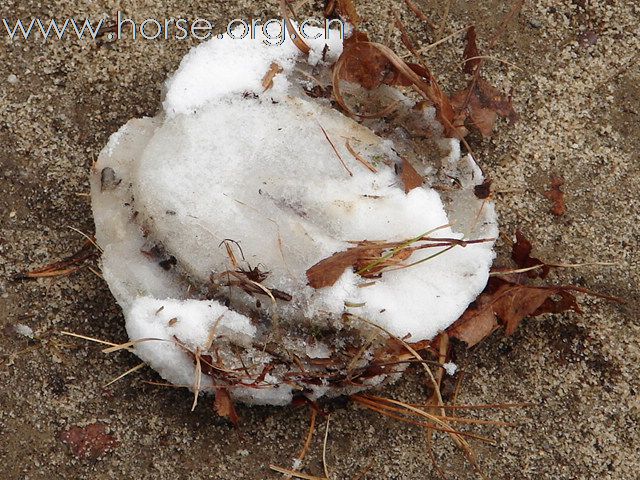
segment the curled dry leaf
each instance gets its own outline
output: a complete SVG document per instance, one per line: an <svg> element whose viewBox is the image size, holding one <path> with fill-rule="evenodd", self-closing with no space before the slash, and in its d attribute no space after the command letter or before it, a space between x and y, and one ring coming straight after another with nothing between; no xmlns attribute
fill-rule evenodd
<svg viewBox="0 0 640 480"><path fill-rule="evenodd" d="M506 118L512 123L518 120L518 116L513 107L511 97L503 94L479 76L477 79L471 81L468 87L454 95L451 100L453 106L457 113L457 123L469 120L467 125L479 131L484 138L489 137L499 116Z"/></svg>
<svg viewBox="0 0 640 480"><path fill-rule="evenodd" d="M519 268L528 268L536 266L540 266L539 269L528 271L527 275L532 278L538 277L541 278L545 278L548 274L551 267L541 260L537 258L531 257L532 247L531 243L520 230L516 230L516 241L513 245L512 250L511 257Z"/></svg>
<svg viewBox="0 0 640 480"><path fill-rule="evenodd" d="M413 166L406 158L402 158L402 167L401 178L404 186L405 194L416 188L420 187L424 183L424 179L416 170Z"/></svg>
<svg viewBox="0 0 640 480"><path fill-rule="evenodd" d="M330 257L322 260L307 270L306 274L310 286L317 289L327 287L335 284L346 269L355 265L361 253L361 249L357 248L353 248L345 251L336 253Z"/></svg>
<svg viewBox="0 0 640 480"><path fill-rule="evenodd" d="M456 112L455 123L461 124L467 121L470 127L477 129L484 138L489 137L497 120L498 116L505 117L512 123L516 121L518 117L513 107L511 97L502 93L481 77L480 72L483 61L476 42L476 28L472 26L467 30L463 69L465 73L473 75L467 87L453 95L451 102Z"/></svg>
<svg viewBox="0 0 640 480"><path fill-rule="evenodd" d="M475 345L488 336L502 324L505 328L505 334L511 335L525 317L536 316L545 313L557 313L569 310L573 310L580 313L580 309L573 294L568 291L569 287L558 286L550 287L538 287L511 282L497 277L492 277L484 291L462 316L447 332L451 336L463 341L470 347Z"/></svg>
<svg viewBox="0 0 640 480"><path fill-rule="evenodd" d="M239 418L234 403L227 389L225 388L216 388L215 395L214 406L216 411L219 416L226 418L236 426L239 424Z"/></svg>
<svg viewBox="0 0 640 480"><path fill-rule="evenodd" d="M62 432L59 437L62 442L68 445L73 455L79 458L86 458L95 459L114 449L118 442L113 435L107 433L107 426L100 423L94 423L83 427L73 426Z"/></svg>
<svg viewBox="0 0 640 480"><path fill-rule="evenodd" d="M474 187L474 193L477 198L483 200L489 198L491 195L491 189L492 179L486 178L483 183Z"/></svg>
<svg viewBox="0 0 640 480"><path fill-rule="evenodd" d="M281 66L274 62L271 63L269 71L265 75L262 80L262 86L265 91L271 89L273 85L273 81L276 75L282 72L283 70Z"/></svg>
<svg viewBox="0 0 640 480"><path fill-rule="evenodd" d="M427 68L422 65L406 63L388 47L378 43L370 42L365 33L357 32L345 41L342 54L334 66L333 77L333 92L336 100L347 113L364 118L374 118L384 116L393 110L388 107L379 112L366 114L354 112L346 103L340 89L340 82L345 81L357 84L368 90L374 89L383 84L399 86L410 86L423 97L434 105L439 122L443 125L447 136L461 138L466 134L466 129L462 125L455 123L456 113L449 98L439 87L435 78Z"/></svg>
<svg viewBox="0 0 640 480"><path fill-rule="evenodd" d="M564 199L564 193L561 189L565 182L563 178L559 177L552 177L551 182L551 189L544 193L547 198L553 202L553 205L550 212L557 216L563 216L566 212L566 205Z"/></svg>
<svg viewBox="0 0 640 480"><path fill-rule="evenodd" d="M464 61L463 71L472 76L480 66L481 62L479 51L477 47L475 26L470 26L467 31L466 36L466 45L463 54Z"/></svg>
<svg viewBox="0 0 640 480"><path fill-rule="evenodd" d="M326 3L325 10L325 16L330 17L335 16L336 14L348 20L352 25L357 26L360 22L360 18L357 12L354 0L330 0Z"/></svg>

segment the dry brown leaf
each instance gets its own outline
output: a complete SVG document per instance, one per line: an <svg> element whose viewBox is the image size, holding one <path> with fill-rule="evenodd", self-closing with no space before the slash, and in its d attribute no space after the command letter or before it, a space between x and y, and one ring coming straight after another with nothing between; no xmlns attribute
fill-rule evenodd
<svg viewBox="0 0 640 480"><path fill-rule="evenodd" d="M516 242L513 244L512 249L511 257L519 268L525 269L540 265L540 268L527 272L527 275L532 278L538 277L541 278L545 278L548 274L551 267L541 260L531 256L532 248L532 244L524 235L520 230L516 230Z"/></svg>
<svg viewBox="0 0 640 480"><path fill-rule="evenodd" d="M473 75L481 64L480 53L477 47L476 38L475 26L470 26L467 31L466 36L466 44L463 55L464 61L463 71L468 74Z"/></svg>
<svg viewBox="0 0 640 480"><path fill-rule="evenodd" d="M342 80L360 85L367 90L373 90L383 84L393 83L398 75L392 64L381 51L374 46L368 39L365 34L359 32L345 41L343 50L344 62L342 66L340 78Z"/></svg>
<svg viewBox="0 0 640 480"><path fill-rule="evenodd" d="M317 289L334 285L346 269L353 266L361 253L361 249L357 248L353 248L345 251L336 253L330 257L322 260L307 270L306 275L310 286Z"/></svg>
<svg viewBox="0 0 640 480"><path fill-rule="evenodd" d="M485 200L491 196L491 189L492 179L486 178L483 183L474 187L474 195L479 199Z"/></svg>
<svg viewBox="0 0 640 480"><path fill-rule="evenodd" d="M214 406L216 411L219 416L226 418L236 426L239 424L239 418L234 403L227 389L225 388L217 388L215 392Z"/></svg>
<svg viewBox="0 0 640 480"><path fill-rule="evenodd" d="M423 183L424 179L416 170L413 166L406 158L402 158L402 168L401 177L404 187L405 194L416 188L420 187Z"/></svg>
<svg viewBox="0 0 640 480"><path fill-rule="evenodd" d="M86 458L95 459L102 456L116 447L118 442L114 436L107 433L107 426L100 423L94 423L83 427L73 426L66 430L60 433L59 437L62 442L68 445L73 455L79 458Z"/></svg>
<svg viewBox="0 0 640 480"><path fill-rule="evenodd" d="M451 98L451 102L457 113L456 118L458 123L464 122L464 120L470 120L468 124L479 131L483 137L488 138L491 134L494 126L499 115L500 116L508 119L511 124L518 120L518 116L513 107L511 97L501 93L494 87L480 77L476 79L472 80L467 88L457 93Z"/></svg>
<svg viewBox="0 0 640 480"><path fill-rule="evenodd" d="M463 69L465 73L472 75L472 78L465 89L453 95L451 99L455 112L455 123L461 124L468 120L469 127L477 129L485 139L490 136L499 115L506 118L513 124L518 118L512 104L511 97L502 93L481 77L480 72L483 62L482 56L477 46L475 26L472 26L467 30Z"/></svg>
<svg viewBox="0 0 640 480"><path fill-rule="evenodd" d="M283 71L283 68L279 65L276 62L271 63L269 71L265 75L262 80L262 84L264 91L266 91L272 88L275 76Z"/></svg>
<svg viewBox="0 0 640 480"><path fill-rule="evenodd" d="M559 177L552 177L551 182L551 189L543 194L554 203L551 209L551 213L557 216L561 216L565 214L567 209L564 199L564 193L561 189L565 182L563 178Z"/></svg>
<svg viewBox="0 0 640 480"><path fill-rule="evenodd" d="M466 342L469 347L474 346L493 332L499 324L504 325L506 334L511 335L525 317L536 316L545 313L557 313L569 310L580 312L575 297L567 290L572 287L539 287L515 283L494 276L489 281L485 290L460 318L447 332L451 336ZM554 300L553 296L559 296L560 300Z"/></svg>
<svg viewBox="0 0 640 480"><path fill-rule="evenodd" d="M337 4L336 9L342 16L349 20L349 22L355 26L359 25L360 19L355 4L355 0L337 0Z"/></svg>
<svg viewBox="0 0 640 480"><path fill-rule="evenodd" d="M388 47L379 43L369 42L367 36L361 32L357 32L345 42L343 53L334 66L333 79L333 92L337 102L351 115L366 118L377 118L389 113L389 106L376 114L365 114L353 112L345 102L340 90L340 80L358 84L364 88L371 90L383 84L410 86L434 105L438 119L445 129L445 135L458 138L462 138L467 132L463 125L456 123L457 114L449 98L440 88L431 72L423 65L406 63Z"/></svg>

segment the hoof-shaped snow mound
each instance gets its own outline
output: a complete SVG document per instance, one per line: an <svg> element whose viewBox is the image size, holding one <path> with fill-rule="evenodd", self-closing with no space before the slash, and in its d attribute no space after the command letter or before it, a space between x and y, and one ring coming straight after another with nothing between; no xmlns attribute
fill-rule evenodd
<svg viewBox="0 0 640 480"><path fill-rule="evenodd" d="M135 353L171 382L204 391L226 388L235 399L249 403L287 404L296 392L312 398L356 392L398 377L401 370L369 367L392 355L385 332L413 342L432 338L453 323L484 288L493 258L493 241L413 250L395 266L373 276L349 266L333 284L318 289L310 285L307 271L319 262L364 241L401 244L426 234L431 238L469 240L494 238L497 230L493 204L475 198L472 187L482 182L482 175L470 158L460 158L457 140L439 140L441 165L415 165L428 183L407 193L397 172L408 144L401 135L380 133L398 129L358 123L333 109L328 101L305 95L309 75L299 74L310 67L290 42L276 48L256 41L223 39L204 44L189 53L168 85L163 114L153 119L132 120L112 137L93 168L92 201L104 276L124 312L130 340L147 339L135 344ZM410 110L412 103L397 92L415 120L434 127L433 112ZM457 182L444 195L427 185L454 176ZM261 80L274 63L282 69L266 92ZM327 61L340 53L341 43L331 42ZM241 49L242 62L232 62Z"/></svg>

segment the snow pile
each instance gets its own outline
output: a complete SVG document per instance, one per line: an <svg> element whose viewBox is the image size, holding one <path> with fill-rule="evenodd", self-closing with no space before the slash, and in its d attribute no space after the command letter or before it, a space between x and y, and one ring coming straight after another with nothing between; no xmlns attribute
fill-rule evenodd
<svg viewBox="0 0 640 480"><path fill-rule="evenodd" d="M300 360L313 372L336 356L365 349L363 354L347 362L351 368L365 369L385 340L371 335L371 323L411 342L429 339L454 322L485 286L493 257L492 242L457 247L411 267L386 271L378 278L364 278L348 267L334 285L316 289L308 285L307 270L322 260L352 247L354 241L404 242L429 232L430 237L462 239L494 238L497 232L493 205L475 199L472 188L483 179L471 158L460 159L458 141L447 139L439 142L448 152L440 170L455 176L463 187L444 200L436 190L424 186L406 193L395 170L407 145L393 135L384 138L333 109L327 100L304 94L310 77L338 57L341 43L332 40L322 62L325 42L312 44L316 65L309 65L290 40L276 48L260 41L223 39L205 43L191 51L168 83L162 116L133 120L113 135L93 168L92 195L97 241L103 250L102 267L105 279L123 309L130 340L150 339L136 344L134 352L172 383L193 387L200 354L207 355L199 388L204 391L227 386L233 398L250 403L287 404L296 390L312 398L361 390L398 376L389 372L333 384L320 375L313 381L291 376ZM445 248L416 249L406 262L414 264ZM275 63L282 71L273 78L273 86L265 91L262 80ZM433 125L433 111L426 111L416 120ZM439 169L427 164L417 167L425 174ZM253 383L240 378L238 371L252 374Z"/></svg>

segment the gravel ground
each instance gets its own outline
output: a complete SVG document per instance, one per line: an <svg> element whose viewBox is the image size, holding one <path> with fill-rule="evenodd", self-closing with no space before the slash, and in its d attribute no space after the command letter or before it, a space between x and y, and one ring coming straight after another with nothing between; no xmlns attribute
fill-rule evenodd
<svg viewBox="0 0 640 480"><path fill-rule="evenodd" d="M131 117L156 114L164 80L193 42L173 41L80 42L76 40L12 42L3 35L0 50L0 366L0 463L3 478L176 478L253 479L278 478L267 470L270 463L289 466L301 447L309 424L306 410L240 407L242 425L236 430L214 414L205 400L191 413L189 392L145 384L158 378L145 369L105 389L102 385L138 363L131 354L104 355L97 345L55 334L62 329L116 342L126 341L123 320L105 284L88 270L68 277L25 282L11 281L16 272L56 260L81 246L82 238L67 226L91 233L92 221L87 195L89 167L112 132ZM626 306L584 298L584 314L555 315L529 320L509 339L497 334L470 352L457 348L457 361L466 371L460 400L466 403L532 402L532 408L496 412L490 418L517 422L517 427L474 429L495 439L496 446L477 445L476 450L487 478L560 479L636 479L640 470L639 392L638 243L640 121L639 6L635 1L528 1L512 27L502 35L490 55L510 63L488 61L485 74L497 85L512 90L521 118L512 128L502 123L492 140L469 139L484 169L492 176L504 234L520 228L536 243L538 257L561 262L613 261L619 265L568 270L551 279L626 298ZM334 479L351 479L370 462L369 479L436 479L421 432L349 405L333 404L326 455ZM269 17L275 12L275 2L154 0L50 1L2 0L0 18L98 17L122 9L132 18L207 17L224 24L232 18ZM447 1L416 1L447 33L474 22L485 47L509 6L497 1L451 1L446 21ZM65 430L98 422L105 425L118 444L99 458L78 458L62 440ZM427 53L427 60L449 89L461 86L461 42L459 38ZM372 35L382 40L390 29L386 2L362 1L361 12ZM555 174L565 178L567 213L559 218L549 213L550 202L543 196ZM437 448L448 478L474 478L470 469L444 441ZM420 398L425 380L415 371L384 393L400 398ZM323 420L305 462L307 471L321 475ZM425 44L435 37L397 3L412 32ZM30 326L36 335L32 340L16 332L17 324Z"/></svg>

